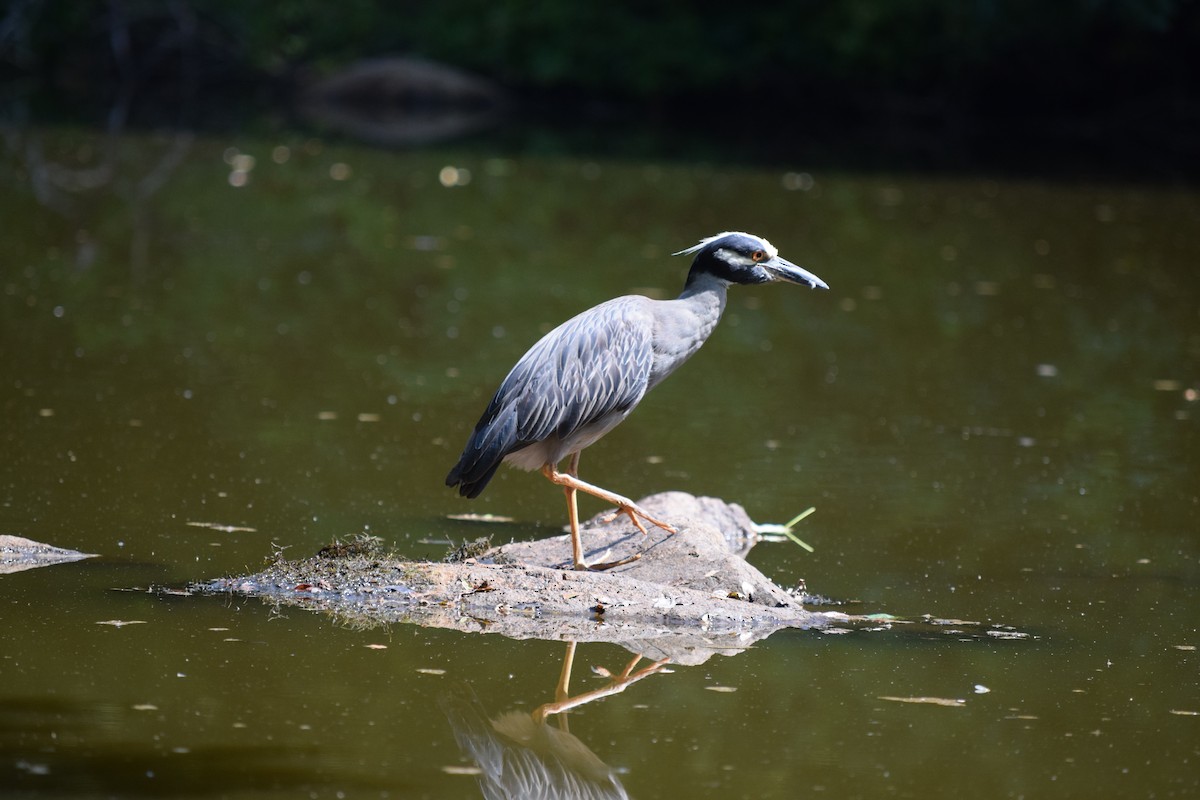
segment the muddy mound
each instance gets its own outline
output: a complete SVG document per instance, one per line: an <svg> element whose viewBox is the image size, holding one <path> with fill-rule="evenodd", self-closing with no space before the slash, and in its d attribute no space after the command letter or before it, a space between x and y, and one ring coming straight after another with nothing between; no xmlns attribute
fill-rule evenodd
<svg viewBox="0 0 1200 800"><path fill-rule="evenodd" d="M325 611L355 625L406 622L523 638L615 642L640 655L685 664L701 663L714 653L740 650L781 628L824 626L827 616L804 610L795 595L776 585L742 557L758 538L754 523L740 506L672 491L638 501L650 513L675 525L675 535L652 527L645 536L623 516L609 522L602 514L585 523L582 536L589 561L610 561L639 556L635 561L600 573L571 570L569 535L494 547L447 563L405 561L363 542L329 546L312 557L297 561L279 559L257 574L215 580L194 588L261 597L277 603Z"/></svg>

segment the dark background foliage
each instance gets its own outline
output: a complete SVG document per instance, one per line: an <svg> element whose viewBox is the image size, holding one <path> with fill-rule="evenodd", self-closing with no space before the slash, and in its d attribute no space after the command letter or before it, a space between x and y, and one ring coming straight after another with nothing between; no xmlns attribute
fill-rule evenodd
<svg viewBox="0 0 1200 800"><path fill-rule="evenodd" d="M172 51L186 48L198 57L200 82L248 86L290 75L299 68L325 70L365 57L399 53L423 56L485 75L526 97L551 96L555 102L607 103L665 115L701 96L711 103L710 113L743 120L777 115L800 118L820 107L855 112L997 118L1015 114L1060 117L1080 114L1129 126L1174 123L1194 115L1200 11L1195 0L801 0L761 3L730 3L725 0L534 3L521 0L338 0L289 0L252 4L237 0L123 0L81 3L74 0L12 0L0 23L0 67L7 82L22 77L40 90L94 97L116 84L124 70L173 70Z"/></svg>

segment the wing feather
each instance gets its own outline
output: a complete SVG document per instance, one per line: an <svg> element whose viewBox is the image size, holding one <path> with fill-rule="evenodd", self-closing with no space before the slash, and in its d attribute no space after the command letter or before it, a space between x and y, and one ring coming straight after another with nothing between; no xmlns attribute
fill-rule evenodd
<svg viewBox="0 0 1200 800"><path fill-rule="evenodd" d="M647 389L653 355L652 346L653 321L646 297L627 296L601 304L565 322L538 341L509 372L477 424L459 461L447 477L447 485L460 487L461 493L472 498L482 491L505 456L530 445L553 438L564 441L582 429L615 413L629 411L641 400Z"/></svg>

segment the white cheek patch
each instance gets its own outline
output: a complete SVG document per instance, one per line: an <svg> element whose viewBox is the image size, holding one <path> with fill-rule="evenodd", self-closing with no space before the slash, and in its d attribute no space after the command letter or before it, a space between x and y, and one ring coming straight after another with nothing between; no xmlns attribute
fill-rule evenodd
<svg viewBox="0 0 1200 800"><path fill-rule="evenodd" d="M726 248L720 248L714 251L714 256L734 267L743 266L752 266L755 262L751 258L744 256L737 252Z"/></svg>

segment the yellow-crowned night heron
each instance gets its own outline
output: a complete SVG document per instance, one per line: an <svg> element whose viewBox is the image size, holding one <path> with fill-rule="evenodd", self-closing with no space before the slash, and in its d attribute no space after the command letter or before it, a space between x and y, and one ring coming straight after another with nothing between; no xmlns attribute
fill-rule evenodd
<svg viewBox="0 0 1200 800"><path fill-rule="evenodd" d="M513 367L484 412L445 482L470 499L480 495L503 461L526 470L538 469L552 482L565 488L575 568L587 569L580 540L576 492L583 491L614 505L645 533L641 519L674 533L670 524L654 518L629 499L578 479L579 453L624 420L648 392L697 351L717 325L725 307L727 286L781 281L828 289L825 281L782 258L767 240L747 233L726 232L705 239L675 255L695 254L682 294L674 300L661 301L635 295L619 297L582 312L545 335ZM571 457L565 474L556 467L567 456Z"/></svg>

